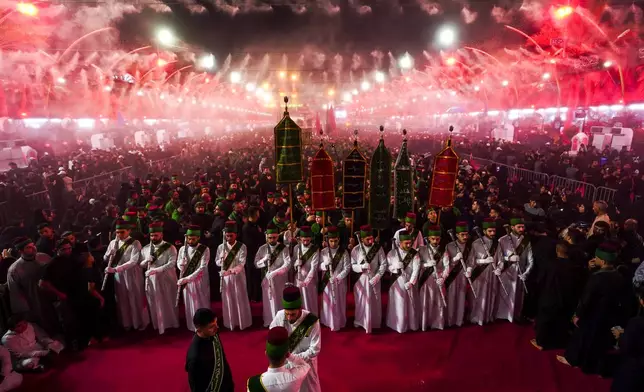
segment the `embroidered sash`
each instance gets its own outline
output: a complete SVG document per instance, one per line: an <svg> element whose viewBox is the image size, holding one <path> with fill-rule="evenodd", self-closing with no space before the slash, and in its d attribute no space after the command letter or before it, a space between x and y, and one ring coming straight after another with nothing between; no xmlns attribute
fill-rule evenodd
<svg viewBox="0 0 644 392"><path fill-rule="evenodd" d="M407 267L410 264L417 252L415 249L411 248L407 251L406 255L401 262L402 264L401 274Z"/></svg>
<svg viewBox="0 0 644 392"><path fill-rule="evenodd" d="M115 253L114 257L113 257L111 265L108 266L112 267L112 268L117 265L127 249L135 240L135 239L131 237L123 243Z"/></svg>
<svg viewBox="0 0 644 392"><path fill-rule="evenodd" d="M247 381L247 390L250 392L267 392L261 380L261 374L249 378Z"/></svg>
<svg viewBox="0 0 644 392"><path fill-rule="evenodd" d="M380 249L380 244L374 244L369 251L365 256L364 260L363 258L363 264L364 262L368 263L372 263L371 262L376 255Z"/></svg>
<svg viewBox="0 0 644 392"><path fill-rule="evenodd" d="M318 250L316 245L314 244L312 244L310 248L307 251L307 252L300 256L300 260L301 260L303 265L307 263L309 260L317 251ZM302 250L300 247L300 251Z"/></svg>
<svg viewBox="0 0 644 392"><path fill-rule="evenodd" d="M189 276L196 271L200 264L201 259L207 247L203 244L199 244L196 249L185 270L181 276L185 277Z"/></svg>
<svg viewBox="0 0 644 392"><path fill-rule="evenodd" d="M153 257L155 261L167 250L170 248L171 244L166 242L155 249L154 250ZM153 246L152 243L151 246Z"/></svg>
<svg viewBox="0 0 644 392"><path fill-rule="evenodd" d="M422 286L433 273L434 273L435 267L425 267L419 277L418 283L418 287L422 287ZM431 258L438 262L442 257L443 253L441 253L439 249L432 256L429 249L429 245L428 244L427 248Z"/></svg>
<svg viewBox="0 0 644 392"><path fill-rule="evenodd" d="M450 271L445 281L445 285L446 289L451 285L458 275L462 270L462 267L464 262L466 262L472 247L472 241L467 241L463 250L462 254L463 260L463 264L459 261ZM458 244L455 244L457 247L458 249Z"/></svg>
<svg viewBox="0 0 644 392"><path fill-rule="evenodd" d="M331 261L331 271L328 270L324 272L319 287L318 285L318 290L321 294L330 280L331 272L336 270L337 267L344 254L344 249L338 249L335 254Z"/></svg>
<svg viewBox="0 0 644 392"><path fill-rule="evenodd" d="M308 335L311 329L318 320L317 316L310 313L305 316L305 318L292 333L289 337L289 352L293 353L295 349L304 337Z"/></svg>
<svg viewBox="0 0 644 392"><path fill-rule="evenodd" d="M280 243L278 243L275 250L270 254L269 261L267 267L268 268L270 268L274 263L278 257L285 247L285 245Z"/></svg>
<svg viewBox="0 0 644 392"><path fill-rule="evenodd" d="M485 270L491 263L487 264L479 264L473 269L471 277L471 281L474 282ZM489 253L493 258L497 248L499 242L495 239L492 243L491 248L489 249ZM482 242L484 247L486 246L484 241L482 239L481 242Z"/></svg>
<svg viewBox="0 0 644 392"><path fill-rule="evenodd" d="M514 251L515 254L521 257L523 253L528 246L529 245L529 241L526 235L524 235L522 240L517 246ZM511 236L510 234L510 238L512 238Z"/></svg>
<svg viewBox="0 0 644 392"><path fill-rule="evenodd" d="M215 335L212 340L215 362L211 379L209 386L208 384L207 392L216 392L220 391L223 380L224 372L224 354L222 345L218 335Z"/></svg>
<svg viewBox="0 0 644 392"><path fill-rule="evenodd" d="M232 248L231 248L223 262L222 268L224 271L228 270L235 259L237 255L237 254L241 247L241 244L238 240ZM224 242L224 251L226 248L226 242Z"/></svg>

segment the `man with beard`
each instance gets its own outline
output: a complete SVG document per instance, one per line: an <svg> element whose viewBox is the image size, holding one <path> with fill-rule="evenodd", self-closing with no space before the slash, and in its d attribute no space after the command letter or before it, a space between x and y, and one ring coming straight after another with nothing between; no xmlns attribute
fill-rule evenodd
<svg viewBox="0 0 644 392"><path fill-rule="evenodd" d="M398 242L394 242L392 250L387 254L387 263L389 272L396 278L389 290L389 301L387 313L387 326L399 333L403 333L409 330L416 331L419 326L419 317L417 309L418 293L416 286L420 268L420 257L417 251L411 247L414 233L404 231L398 233Z"/></svg>
<svg viewBox="0 0 644 392"><path fill-rule="evenodd" d="M323 275L320 284L320 289L322 292L322 303L320 317L322 324L329 327L333 331L338 331L346 325L346 307L347 279L350 269L350 254L340 244L339 232L337 228L332 226L328 228L328 247L325 247L320 253L321 264L320 269Z"/></svg>
<svg viewBox="0 0 644 392"><path fill-rule="evenodd" d="M507 297L504 292L498 294L504 296L505 300L498 300L497 319L504 319L512 322L521 316L525 292L525 283L532 269L534 262L531 243L525 234L525 226L522 218L512 218L510 221L510 230L507 235L500 238L496 256L496 265L495 274L500 277L504 286L508 292Z"/></svg>
<svg viewBox="0 0 644 392"><path fill-rule="evenodd" d="M201 232L199 226L189 226L185 235L185 243L178 252L177 263L177 267L180 272L180 277L177 283L178 292L176 306L178 306L178 302L183 296L187 326L189 330L195 331L195 326L192 322L195 312L199 309L210 307L210 279L208 271L208 265L210 261L210 251L207 246L199 243Z"/></svg>
<svg viewBox="0 0 644 392"><path fill-rule="evenodd" d="M197 328L186 356L185 369L187 373L191 392L234 392L234 385L231 370L226 358L221 340L218 334L217 316L210 308L202 308L195 311L189 323Z"/></svg>
<svg viewBox="0 0 644 392"><path fill-rule="evenodd" d="M177 278L175 266L177 255L177 250L173 245L163 240L163 222L157 221L149 225L150 244L146 245L141 252L141 267L145 270L145 290L153 327L162 335L166 328L179 328L178 313L174 303L176 296Z"/></svg>
<svg viewBox="0 0 644 392"><path fill-rule="evenodd" d="M446 246L443 263L446 267L442 273L447 299L447 306L445 318L447 327L454 326L460 326L464 323L466 297L468 293L468 282L465 276L463 267L471 252L472 248L472 241L469 240L469 235L467 222L461 221L455 224L456 238ZM449 231L449 235L453 236L453 232Z"/></svg>
<svg viewBox="0 0 644 392"><path fill-rule="evenodd" d="M133 328L143 330L149 325L149 315L145 303L143 274L139 265L141 244L130 236L132 228L130 223L120 219L116 224L116 239L111 241L104 256L104 260L107 264L105 271L105 279L113 284L118 310L120 325L127 330Z"/></svg>
<svg viewBox="0 0 644 392"><path fill-rule="evenodd" d="M35 323L51 333L58 330L58 325L55 313L49 302L43 300L39 285L44 267L50 260L49 256L43 253L37 253L36 247L32 240L26 237L21 237L14 240L14 247L21 255L9 268L7 276L7 283L10 294L11 309L14 314L21 315L27 321Z"/></svg>
<svg viewBox="0 0 644 392"><path fill-rule="evenodd" d="M246 245L247 251L247 259L245 263L248 294L251 301L258 302L262 301L261 282L262 278L260 269L255 268L254 263L255 257L259 249L265 242L265 236L262 232L262 229L257 222L260 218L260 211L257 207L251 206L248 210L248 221L243 225L241 233L241 242Z"/></svg>
<svg viewBox="0 0 644 392"><path fill-rule="evenodd" d="M289 332L289 351L291 355L302 359L309 364L311 368L307 376L300 389L301 392L317 392L321 391L320 381L318 373L317 358L321 349L321 330L318 318L310 312L302 309L302 301L300 290L295 287L288 287L284 288L282 299L283 310L278 311L271 324L271 328L279 326L283 326Z"/></svg>
<svg viewBox="0 0 644 392"><path fill-rule="evenodd" d="M351 254L352 270L360 276L354 286L355 310L355 318L354 322L355 326L363 327L367 333L372 333L373 329L381 328L382 318L381 285L380 282L387 268L387 261L383 248L378 244L374 243L373 229L368 225L362 225L359 234L361 240L359 244L353 248Z"/></svg>
<svg viewBox="0 0 644 392"><path fill-rule="evenodd" d="M407 213L404 220L404 227L396 231L393 238L392 244L399 244L399 235L403 232L407 232L411 237L411 248L418 250L424 244L422 235L419 230L416 229L416 214L412 213Z"/></svg>
<svg viewBox="0 0 644 392"><path fill-rule="evenodd" d="M216 265L220 267L220 281L222 297L224 326L232 331L237 326L241 331L249 327L252 323L252 319L250 305L248 300L244 265L246 262L246 246L237 240L237 226L234 221L226 222L225 235L225 240L217 249L215 260Z"/></svg>
<svg viewBox="0 0 644 392"><path fill-rule="evenodd" d="M472 293L468 293L471 308L469 318L470 323L482 325L493 322L495 318L497 295L500 301L507 301L504 286L497 290L498 279L495 275L494 260L498 245L496 238L496 221L492 218L486 218L483 222L483 236L476 239L473 243L471 252L467 261L466 277L471 279L473 292L476 292L476 299Z"/></svg>
<svg viewBox="0 0 644 392"><path fill-rule="evenodd" d="M419 251L422 264L422 270L418 284L420 288L420 326L423 331L431 329L443 329L445 324L444 280L442 274L448 267L448 261L443 256L444 249L440 249L440 244L442 232L439 226L427 226L425 233L427 240L427 245L421 247ZM443 265L437 265L442 261Z"/></svg>
<svg viewBox="0 0 644 392"><path fill-rule="evenodd" d="M539 300L535 327L536 337L530 341L532 345L539 349L554 349L564 347L569 338L572 325L570 321L580 296L584 281L582 268L568 257L568 243L561 241L556 246L556 259L548 258L541 261L542 263L537 283L541 293Z"/></svg>
<svg viewBox="0 0 644 392"><path fill-rule="evenodd" d="M255 256L254 263L255 267L262 270L263 277L261 285L262 286L263 308L263 318L264 326L269 326L276 314L281 308L281 302L278 297L287 282L291 261L288 248L283 244L278 242L279 234L279 230L275 225L269 224L266 233L266 243L260 247Z"/></svg>
<svg viewBox="0 0 644 392"><path fill-rule="evenodd" d="M36 243L36 246L39 253L44 253L52 257L55 253L55 234L53 229L50 223L46 222L38 225L39 238Z"/></svg>
<svg viewBox="0 0 644 392"><path fill-rule="evenodd" d="M318 315L318 302L317 279L319 264L319 248L315 243L311 243L313 234L310 227L304 226L299 229L299 244L294 248L293 256L295 260L294 266L295 270L295 283L297 287L301 289L303 300L303 308L314 315Z"/></svg>
<svg viewBox="0 0 644 392"><path fill-rule="evenodd" d="M617 248L611 243L604 243L598 247L595 253L594 263L599 269L590 276L583 292L572 321L576 328L563 356L557 356L557 360L564 364L579 367L585 373L603 373L606 359L613 347L614 339L611 330L614 326L623 325L629 314L631 302L631 291L630 286L622 274L613 267L617 257Z"/></svg>
<svg viewBox="0 0 644 392"><path fill-rule="evenodd" d="M80 344L86 344L89 340L89 336L82 336L82 329L79 322L82 320L83 308L79 289L81 278L81 267L72 256L72 245L67 239L61 239L56 245L57 254L52 259L45 267L42 278L39 283L39 286L53 297L54 306L62 325L66 344L76 351L80 346Z"/></svg>

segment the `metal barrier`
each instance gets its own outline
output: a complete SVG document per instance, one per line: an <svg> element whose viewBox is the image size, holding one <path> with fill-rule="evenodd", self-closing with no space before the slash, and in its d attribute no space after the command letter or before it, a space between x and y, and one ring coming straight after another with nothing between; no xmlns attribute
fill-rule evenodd
<svg viewBox="0 0 644 392"><path fill-rule="evenodd" d="M608 203L610 203L614 202L615 196L617 191L618 190L600 186L596 188L595 196L594 201L604 201Z"/></svg>
<svg viewBox="0 0 644 392"><path fill-rule="evenodd" d="M548 185L550 181L550 177L545 173L537 172L517 167L508 167L508 177L513 180L514 183L527 181L533 184L536 180L540 185Z"/></svg>
<svg viewBox="0 0 644 392"><path fill-rule="evenodd" d="M120 186L120 182L124 182L128 180L128 176L131 171L133 167L129 166L124 168L83 179L78 180L73 182L72 186L75 192L80 192L91 184L98 186L103 185L107 183L113 183L116 178Z"/></svg>
<svg viewBox="0 0 644 392"><path fill-rule="evenodd" d="M587 200L591 201L595 201L596 188L594 185L587 183L558 176L552 176L550 185L553 192L556 189L562 189L570 192L574 194L578 195Z"/></svg>

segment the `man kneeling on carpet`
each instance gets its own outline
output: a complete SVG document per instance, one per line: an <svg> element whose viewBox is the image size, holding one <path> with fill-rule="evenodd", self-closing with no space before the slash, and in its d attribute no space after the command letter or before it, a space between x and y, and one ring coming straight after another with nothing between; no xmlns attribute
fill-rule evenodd
<svg viewBox="0 0 644 392"><path fill-rule="evenodd" d="M297 287L291 286L287 286L283 292L282 304L284 309L277 312L271 324L271 328L281 326L285 328L289 334L288 351L290 352L290 356L302 359L310 365L310 370L299 391L306 392L317 392L321 391L317 365L317 358L321 349L321 332L319 320L316 316L309 312L302 309L302 300L300 291Z"/></svg>
<svg viewBox="0 0 644 392"><path fill-rule="evenodd" d="M16 371L40 371L44 370L44 366L43 362L48 362L54 354L60 353L64 348L63 344L48 337L46 333L36 325L26 321L19 316L14 315L9 319L8 324L9 329L2 338L2 343L11 353L17 360Z"/></svg>
<svg viewBox="0 0 644 392"><path fill-rule="evenodd" d="M311 368L303 359L297 356L289 354L289 334L285 327L278 326L270 329L268 334L265 353L269 361L269 367L267 371L259 375L249 378L247 382L247 392L297 392L301 390L301 387Z"/></svg>
<svg viewBox="0 0 644 392"><path fill-rule="evenodd" d="M187 353L185 369L188 374L189 383L191 392L234 392L234 385L231 371L224 352L218 333L217 317L211 309L201 308L196 310L192 320L196 329L196 332Z"/></svg>

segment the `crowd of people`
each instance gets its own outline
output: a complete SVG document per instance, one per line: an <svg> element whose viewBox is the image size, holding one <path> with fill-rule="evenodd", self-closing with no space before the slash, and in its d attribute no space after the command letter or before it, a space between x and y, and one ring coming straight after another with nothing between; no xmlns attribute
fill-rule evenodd
<svg viewBox="0 0 644 392"><path fill-rule="evenodd" d="M172 150L179 156L167 164L150 166L144 154L113 151L110 156L127 155L120 167L133 167L126 182L116 178L105 184L68 190L74 197L62 197L49 187L51 208L36 210L32 221L18 220L8 223L0 235L7 307L3 345L8 351L0 350L4 378L0 391L17 387L22 373L45 370L60 352L81 350L90 345L99 345L120 331L154 329L160 333L183 326L195 333L185 364L192 391L232 391L232 376L217 333L218 318L211 309L211 301L221 301L224 328L244 330L253 325L250 302L262 302L262 324L269 329L266 346L269 370L248 380L247 390L320 391L318 364L321 325L335 332L348 327L347 295L355 297L354 325L369 333L385 327L400 333L489 324L501 320L517 323L535 323L535 349L566 349L558 361L590 373L614 377L613 392L640 391L644 384L644 318L644 245L638 223L637 199L624 197L614 205L599 201L590 205L580 194L539 184L513 180L495 166L473 163L468 154L510 161L520 147L496 141L456 144L464 159L460 164L453 207L435 208L427 204L431 172L431 147L436 139L420 136L409 144L415 166L416 208L401 220L392 219L387 230L371 230L367 208L350 211L342 209L342 162L353 141L338 139L326 145L336 168L336 210L313 211L309 180L289 187L276 184L270 139L228 135L215 142L180 143ZM609 160L597 173L619 167L618 180L631 179L629 194L639 187L636 155L630 152L608 152ZM521 160L535 159L550 169L576 164L582 173L595 173L594 161L604 153L589 148L587 155L567 164L546 154L525 154ZM365 140L359 146L368 157L375 146ZM306 147L304 157L312 157L316 147ZM13 172L17 182L23 173Z"/></svg>

